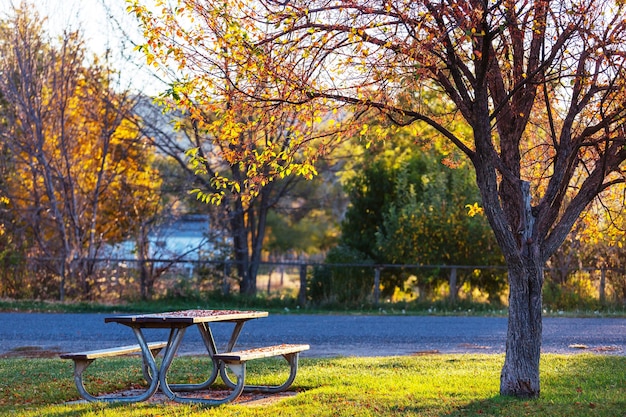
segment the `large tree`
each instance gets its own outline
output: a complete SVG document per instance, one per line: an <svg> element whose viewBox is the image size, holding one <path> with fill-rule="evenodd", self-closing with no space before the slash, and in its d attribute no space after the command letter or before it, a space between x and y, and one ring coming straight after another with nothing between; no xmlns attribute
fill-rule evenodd
<svg viewBox="0 0 626 417"><path fill-rule="evenodd" d="M343 103L353 104L357 112L378 111L392 125L422 124L431 126L468 156L475 170L484 210L507 263L510 292L505 364L502 369L500 391L504 395L535 397L540 394L539 365L541 342L543 269L546 261L557 249L588 204L601 193L624 182L622 167L626 155L624 122L626 118L624 57L626 53L626 4L612 0L382 0L200 1L188 0L153 13L134 2L129 9L142 19L147 39L145 50L149 60L179 69L188 81L216 77L227 81L228 88L260 106L327 107L329 112ZM472 132L461 136L448 126L455 117L463 117ZM434 92L448 101L455 111L426 100ZM216 71L211 62L227 60L236 73ZM377 133L364 124L361 133L372 138ZM186 81L185 85L196 89L200 84Z"/></svg>

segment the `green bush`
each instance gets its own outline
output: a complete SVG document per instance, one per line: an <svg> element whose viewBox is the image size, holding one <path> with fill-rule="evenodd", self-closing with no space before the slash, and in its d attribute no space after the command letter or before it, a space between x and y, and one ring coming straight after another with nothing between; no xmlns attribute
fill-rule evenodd
<svg viewBox="0 0 626 417"><path fill-rule="evenodd" d="M374 271L371 267L374 262L358 251L344 246L338 246L330 250L326 258L326 265L315 267L309 288L309 298L315 305L341 305L345 307L354 307L369 301L372 295L374 280Z"/></svg>
<svg viewBox="0 0 626 417"><path fill-rule="evenodd" d="M571 310L582 309L593 310L601 308L601 303L592 290L590 279L581 277L575 277L565 284L558 284L548 280L544 285L543 294L543 303L545 308L552 310Z"/></svg>

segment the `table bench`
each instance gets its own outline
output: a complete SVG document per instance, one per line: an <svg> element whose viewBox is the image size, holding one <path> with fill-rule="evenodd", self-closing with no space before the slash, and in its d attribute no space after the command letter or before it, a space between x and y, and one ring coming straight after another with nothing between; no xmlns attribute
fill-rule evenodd
<svg viewBox="0 0 626 417"><path fill-rule="evenodd" d="M298 361L299 353L310 348L308 344L282 344L280 345L263 347L237 351L218 353L213 356L213 359L220 361L225 365L234 373L237 378L237 383L235 384L226 373L225 367L222 364L220 368L221 377L225 384L235 392L239 392L238 396L243 391L252 391L268 393L275 393L284 391L290 387L296 376L298 368ZM288 378L283 384L275 386L251 385L245 385L246 367L246 362L251 360L281 356L290 364L290 373Z"/></svg>
<svg viewBox="0 0 626 417"><path fill-rule="evenodd" d="M103 399L103 398L92 395L86 391L83 381L83 373L96 359L120 356L142 352L141 346L137 344L103 349L70 353L66 353L59 355L63 359L70 359L74 361L74 382L81 396L90 401L98 401ZM158 355L161 350L167 346L167 341L161 341L148 343L148 347L154 357ZM144 359L142 362L142 369L144 377L148 383L152 384L152 378L148 367ZM134 397L130 397L134 401L138 400Z"/></svg>

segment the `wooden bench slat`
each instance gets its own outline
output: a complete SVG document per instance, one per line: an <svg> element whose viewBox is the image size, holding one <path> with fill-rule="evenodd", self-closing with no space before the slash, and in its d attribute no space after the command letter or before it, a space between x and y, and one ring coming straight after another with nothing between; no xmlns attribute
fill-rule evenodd
<svg viewBox="0 0 626 417"><path fill-rule="evenodd" d="M59 356L63 359L72 359L74 360L79 359L86 360L117 356L128 354L142 352L140 347L138 344L132 345L89 351L62 354ZM164 348L168 343L164 341L162 342L154 342L148 343L149 350Z"/></svg>
<svg viewBox="0 0 626 417"><path fill-rule="evenodd" d="M245 350L221 353L214 355L214 358L227 362L244 362L250 360L270 357L294 353L295 353L310 349L310 346L305 344L283 344L279 345L257 348Z"/></svg>

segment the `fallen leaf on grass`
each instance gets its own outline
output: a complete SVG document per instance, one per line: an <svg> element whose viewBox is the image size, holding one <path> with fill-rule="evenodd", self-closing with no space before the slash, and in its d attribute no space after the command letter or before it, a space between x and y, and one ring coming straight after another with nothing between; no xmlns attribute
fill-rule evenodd
<svg viewBox="0 0 626 417"><path fill-rule="evenodd" d="M574 349L588 349L588 346L583 344L572 344L567 347Z"/></svg>
<svg viewBox="0 0 626 417"><path fill-rule="evenodd" d="M591 350L595 352L611 352L620 351L621 349L617 346L599 346L592 349Z"/></svg>

